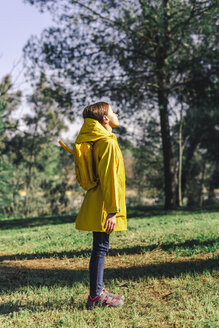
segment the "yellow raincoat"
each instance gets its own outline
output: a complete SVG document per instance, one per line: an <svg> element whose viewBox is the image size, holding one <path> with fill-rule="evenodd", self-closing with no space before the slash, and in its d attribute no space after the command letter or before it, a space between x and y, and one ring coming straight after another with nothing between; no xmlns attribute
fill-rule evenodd
<svg viewBox="0 0 219 328"><path fill-rule="evenodd" d="M76 219L76 229L90 231L102 232L106 230L104 226L106 219L108 213L116 213L116 225L114 231L118 231L127 230L126 210L125 199L125 172L123 158L116 136L112 133L108 132L97 120L86 118L75 143L76 145L85 142L93 142L94 175L97 177L97 186L87 191L79 213ZM92 166L92 162L87 164Z"/></svg>

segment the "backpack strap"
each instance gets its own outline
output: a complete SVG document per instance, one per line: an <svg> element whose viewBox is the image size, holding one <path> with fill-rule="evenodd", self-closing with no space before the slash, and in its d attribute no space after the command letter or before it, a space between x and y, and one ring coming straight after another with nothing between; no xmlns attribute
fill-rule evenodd
<svg viewBox="0 0 219 328"><path fill-rule="evenodd" d="M72 154L73 154L73 150L68 147L61 141L59 141L59 144L67 151Z"/></svg>

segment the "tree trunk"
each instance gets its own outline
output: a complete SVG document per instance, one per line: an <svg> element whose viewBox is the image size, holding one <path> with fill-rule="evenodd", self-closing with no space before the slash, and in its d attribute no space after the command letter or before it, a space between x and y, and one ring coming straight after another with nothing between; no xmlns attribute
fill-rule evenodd
<svg viewBox="0 0 219 328"><path fill-rule="evenodd" d="M165 209L169 210L176 208L176 186L174 174L174 164L172 152L170 130L169 124L168 103L168 77L166 69L165 60L167 57L167 50L169 43L169 5L170 0L163 0L162 4L164 9L163 20L163 29L162 34L164 38L160 38L159 32L157 38L156 61L156 72L158 85L158 89L157 93L158 97L158 103L160 116L160 120L162 140L163 155L164 167L165 189ZM160 25L160 29L162 28Z"/></svg>
<svg viewBox="0 0 219 328"><path fill-rule="evenodd" d="M193 141L190 137L190 144L186 152L186 157L182 174L182 191L183 195L185 193L188 182L191 176L192 163L192 159L193 159L200 145L198 138L194 138Z"/></svg>
<svg viewBox="0 0 219 328"><path fill-rule="evenodd" d="M205 161L203 164L201 176L200 187L199 197L199 201L198 202L200 207L204 206L203 205L204 200L203 191L204 187L205 173Z"/></svg>
<svg viewBox="0 0 219 328"><path fill-rule="evenodd" d="M162 90L158 90L158 98L160 115L161 131L162 138L163 156L164 166L165 188L165 209L169 210L176 208L176 189L174 175L174 165L172 153L171 142L169 122L168 111L167 107L168 101L167 94Z"/></svg>
<svg viewBox="0 0 219 328"><path fill-rule="evenodd" d="M181 186L182 174L182 155L183 151L182 142L182 114L181 116L180 122L179 135L179 164L178 181L178 195L179 205L181 208L182 204L182 190Z"/></svg>

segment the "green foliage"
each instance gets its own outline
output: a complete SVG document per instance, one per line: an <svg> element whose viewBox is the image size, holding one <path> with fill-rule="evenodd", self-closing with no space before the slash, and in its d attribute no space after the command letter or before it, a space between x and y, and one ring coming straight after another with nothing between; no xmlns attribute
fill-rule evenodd
<svg viewBox="0 0 219 328"><path fill-rule="evenodd" d="M23 118L27 131L18 132L17 127L18 122L14 122L11 118L12 106L14 110L19 103L19 92L14 94L10 92L11 85L10 77L6 77L0 85L1 99L1 112L0 121L3 127L0 135L1 157L0 176L1 180L0 191L1 216L19 216L38 215L56 213L56 214L71 211L75 207L70 205L69 198L66 194L70 183L66 183L66 177L60 174L61 165L60 150L55 141L55 137L66 128L63 115L64 108L60 109L59 105L50 94L56 91L48 86L45 74L41 74L39 81L36 85L33 93L28 99L31 110L31 114L26 114ZM74 183L74 175L73 173L70 181ZM56 88L58 98L59 94Z"/></svg>
<svg viewBox="0 0 219 328"><path fill-rule="evenodd" d="M14 202L17 192L16 186L13 182L13 177L15 173L15 168L10 160L10 156L7 155L7 151L11 133L14 133L18 125L18 121L11 118L11 114L15 111L20 103L21 93L20 91L14 92L13 89L13 85L11 81L11 77L7 74L0 82L0 149L1 153L0 164L0 215L6 215L10 213L13 206Z"/></svg>
<svg viewBox="0 0 219 328"><path fill-rule="evenodd" d="M66 104L65 102L60 100L61 104L59 102L61 95L60 86L56 84L56 85L49 86L49 83L44 73L41 73L39 79L35 84L35 88L33 94L28 97L28 102L32 111L32 115L28 114L24 116L24 121L28 127L32 130L32 134L35 138L39 135L42 138L58 136L60 132L68 128L64 122L65 117L63 114L69 106L72 106L70 101ZM73 122L73 116L72 119Z"/></svg>
<svg viewBox="0 0 219 328"><path fill-rule="evenodd" d="M129 189L138 189L137 201L146 196L163 198L166 183L173 179L172 187L176 184L178 149L177 139L180 121L174 124L172 131L168 120L178 114L170 100L183 107L183 189L184 197L191 204L203 204L203 190L207 190L209 203L215 200L214 190L218 187L218 109L218 49L216 45L218 6L216 0L206 1L118 1L68 1L32 0L26 2L37 5L42 10L51 10L60 26L47 29L39 40L35 37L31 38L25 48L26 63L33 82L34 92L28 98L28 103L31 113L22 117L27 129L19 132L19 123L11 115L20 103L21 93L14 91L10 75L4 77L0 83L0 147L1 151L0 174L1 183L0 198L2 215L26 216L33 215L71 212L80 205L83 194L75 181L72 157L57 147L56 138L66 128L65 119L73 120L79 106L86 101L95 101L101 97L109 97L120 110L121 117L128 117L128 125L136 123L135 146L126 140L126 132L124 128L119 128L120 142L125 161L127 176L127 185ZM168 196L173 199L173 193Z"/></svg>
<svg viewBox="0 0 219 328"><path fill-rule="evenodd" d="M2 140L5 136L5 132L8 131L15 131L18 125L18 121L16 119L12 119L11 116L12 112L14 112L18 107L20 103L22 95L20 91L14 92L13 89L13 84L11 80L11 76L10 75L6 75L0 82L0 136L0 140L1 150L3 146Z"/></svg>
<svg viewBox="0 0 219 328"><path fill-rule="evenodd" d="M175 207L175 191L176 187L174 171L175 170L169 120L171 115L171 110L170 98L186 103L186 107L193 108L193 98L197 99L202 90L197 91L197 80L202 83L202 77L205 72L205 82L215 80L218 52L215 38L217 26L218 9L217 0L205 1L123 1L64 1L65 6L59 6L59 1L31 1L30 3L52 11L55 17L62 21L62 27L52 28L44 32L41 39L32 38L27 44L24 50L28 65L28 69L32 70L33 75L37 73L36 68L52 68L54 80L57 76L62 76L68 84L69 80L73 82L69 89L77 98L79 103L107 96L130 115L134 114L137 109L143 109L146 102L159 109L163 156L164 184L166 207ZM203 96L207 99L214 82L212 82Z"/></svg>
<svg viewBox="0 0 219 328"><path fill-rule="evenodd" d="M164 178L163 173L162 150L160 144L160 134L159 125L153 118L145 124L142 123L141 127L142 135L134 152L135 164L135 177L134 182L136 187L138 191L138 197L142 198L143 193L147 198L157 199L157 198L163 201Z"/></svg>
<svg viewBox="0 0 219 328"><path fill-rule="evenodd" d="M64 0L66 6L59 6L59 1L52 1L58 9L55 13L50 1L31 1L32 4L39 5L46 10L51 10L56 18L61 19L64 28L55 28L45 31L41 39L33 38L29 41L25 48L26 59L31 60L40 67L47 67L58 70L63 77L73 82L71 90L79 99L86 84L86 93L83 98L90 97L97 97L109 95L120 107L121 101L126 104L126 110L131 112L149 99L157 97L157 88L159 88L159 74L164 74L164 85L170 95L176 92L180 94L185 93L180 87L192 68L193 61L203 56L207 59L207 54L216 54L215 43L215 37L218 5L215 0L207 2L169 1L105 1L97 2L92 0L79 2ZM70 7L75 14L69 14ZM101 74L94 74L98 70ZM100 23L96 24L97 17ZM104 73L107 66L107 75ZM75 86L80 84L80 89ZM71 37L72 43L68 42Z"/></svg>
<svg viewBox="0 0 219 328"><path fill-rule="evenodd" d="M217 129L217 123L219 120L218 106L219 84L215 76L215 63L216 61L215 54L206 51L206 55L211 56L211 64L207 66L202 53L203 67L200 69L199 63L201 58L193 62L194 67L194 71L190 73L190 78L187 83L186 88L186 96L190 98L189 102L190 106L187 110L184 120L183 132L184 138L188 140L185 150L183 174L184 184L183 183L184 192L189 192L188 198L197 203L200 198L198 195L204 187L208 190L210 195L215 188L217 188L217 179L212 178L217 175L217 165L219 158L219 153L217 145L219 141L219 137ZM196 197L192 197L192 189L195 193L196 188ZM202 180L202 186L198 183ZM190 184L185 185L189 180Z"/></svg>
<svg viewBox="0 0 219 328"><path fill-rule="evenodd" d="M6 156L1 156L0 161L0 214L1 216L5 216L6 212L6 208L9 207L13 200L13 195L15 191L13 187L12 189L10 183L13 173L13 168L11 164L8 161Z"/></svg>
<svg viewBox="0 0 219 328"><path fill-rule="evenodd" d="M3 129L2 115L4 110L4 106L2 98L0 96L0 131L4 130Z"/></svg>

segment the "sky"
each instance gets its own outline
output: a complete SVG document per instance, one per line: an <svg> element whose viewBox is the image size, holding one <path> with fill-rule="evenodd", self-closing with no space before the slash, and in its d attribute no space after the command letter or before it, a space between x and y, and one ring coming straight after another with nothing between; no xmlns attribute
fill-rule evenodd
<svg viewBox="0 0 219 328"><path fill-rule="evenodd" d="M12 74L12 80L15 86L15 90L21 90L24 96L22 104L14 114L14 117L21 118L23 114L29 113L30 111L25 102L25 95L31 90L29 86L25 81L22 64L22 50L31 35L40 35L44 28L51 26L53 24L51 16L49 12L41 13L36 7L24 2L23 0L0 0L0 80L7 74ZM63 138L72 138L78 129L78 125L82 122L76 122L72 124L68 122L70 128L69 132L63 134Z"/></svg>
<svg viewBox="0 0 219 328"><path fill-rule="evenodd" d="M12 72L13 79L19 80L20 84L24 81L21 56L22 58L22 49L25 44L31 35L40 35L43 29L53 24L51 16L48 12L42 13L34 6L32 6L22 0L1 0L0 3L0 80L5 75Z"/></svg>

